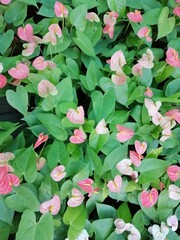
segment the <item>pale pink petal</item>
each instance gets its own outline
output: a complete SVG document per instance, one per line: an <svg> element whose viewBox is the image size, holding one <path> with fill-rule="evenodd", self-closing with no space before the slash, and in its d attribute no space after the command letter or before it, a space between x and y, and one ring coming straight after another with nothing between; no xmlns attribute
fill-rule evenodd
<svg viewBox="0 0 180 240"><path fill-rule="evenodd" d="M180 167L175 165L172 165L168 167L167 170L168 178L169 176L170 180L174 182L178 180L179 178L180 180Z"/></svg>
<svg viewBox="0 0 180 240"><path fill-rule="evenodd" d="M62 35L62 31L59 25L57 24L51 24L48 29L49 31L54 33L55 34L59 37L63 36Z"/></svg>
<svg viewBox="0 0 180 240"><path fill-rule="evenodd" d="M114 74L112 74L111 79L114 84L114 85L118 86L122 84L126 81L127 77L124 73L124 72L120 73L116 74L118 73Z"/></svg>
<svg viewBox="0 0 180 240"><path fill-rule="evenodd" d="M145 142L141 142L137 140L135 142L135 147L136 151L138 154L142 154L146 151L147 147L147 143Z"/></svg>
<svg viewBox="0 0 180 240"><path fill-rule="evenodd" d="M168 217L167 220L167 224L171 227L172 231L176 231L178 228L178 220L176 216L177 215L172 215Z"/></svg>
<svg viewBox="0 0 180 240"><path fill-rule="evenodd" d="M161 136L160 141L164 142L165 141L169 138L170 138L172 134L171 130L167 128L168 129L164 129L162 132L162 138Z"/></svg>
<svg viewBox="0 0 180 240"><path fill-rule="evenodd" d="M5 87L7 83L7 79L4 75L0 74L0 89Z"/></svg>
<svg viewBox="0 0 180 240"><path fill-rule="evenodd" d="M166 62L170 65L177 68L180 68L180 59L178 53L175 49L171 48L168 48L167 52L166 50Z"/></svg>
<svg viewBox="0 0 180 240"><path fill-rule="evenodd" d="M46 142L48 139L48 135L44 135L44 133L40 133L42 134L39 134L38 138L34 145L34 150L36 148L44 142Z"/></svg>
<svg viewBox="0 0 180 240"><path fill-rule="evenodd" d="M143 94L149 97L153 97L153 93L151 89L148 87L147 86L145 93Z"/></svg>
<svg viewBox="0 0 180 240"><path fill-rule="evenodd" d="M54 7L54 11L56 16L59 17L64 18L62 17L67 17L68 15L68 11L66 7L60 2L56 1Z"/></svg>
<svg viewBox="0 0 180 240"><path fill-rule="evenodd" d="M92 185L94 182L92 179L88 178L83 180L82 180L77 183L80 188L84 191L88 193L92 193L93 192L93 188Z"/></svg>
<svg viewBox="0 0 180 240"><path fill-rule="evenodd" d="M118 124L117 123L116 127L118 130L119 131L116 135L117 139L121 142L125 142L131 139L134 135L134 131L130 129L125 127Z"/></svg>
<svg viewBox="0 0 180 240"><path fill-rule="evenodd" d="M142 76L142 71L143 67L138 63L136 64L132 67L132 74L135 76Z"/></svg>
<svg viewBox="0 0 180 240"><path fill-rule="evenodd" d="M29 74L29 69L27 65L23 63L17 63L15 68L12 68L8 70L9 76L10 74L13 78L21 80L21 79L25 79Z"/></svg>
<svg viewBox="0 0 180 240"><path fill-rule="evenodd" d="M4 153L0 153L0 164L7 162L14 159L15 157L16 156L12 153L10 152L6 152Z"/></svg>
<svg viewBox="0 0 180 240"><path fill-rule="evenodd" d="M158 191L154 188L152 188L150 192L149 192L145 190L141 192L140 197L141 202L142 206L147 207L145 208L149 208L156 204L156 203L158 199Z"/></svg>
<svg viewBox="0 0 180 240"><path fill-rule="evenodd" d="M108 34L111 39L113 38L114 34L114 26L110 25L106 24L108 25L105 25L104 29L103 27L103 32L104 34Z"/></svg>
<svg viewBox="0 0 180 240"><path fill-rule="evenodd" d="M176 200L180 200L180 188L178 186L171 184L170 186L169 184L168 192L170 200L171 199Z"/></svg>
<svg viewBox="0 0 180 240"><path fill-rule="evenodd" d="M113 71L117 71L122 69L122 68L126 63L126 61L123 53L120 49L119 51L115 52L112 56L110 60L110 69Z"/></svg>
<svg viewBox="0 0 180 240"><path fill-rule="evenodd" d="M126 175L131 176L133 174L133 170L130 166L132 165L132 161L129 159L124 159L120 161L116 166L116 167L120 173Z"/></svg>
<svg viewBox="0 0 180 240"><path fill-rule="evenodd" d="M127 223L126 226L126 230L130 232L130 233L127 237L128 240L141 240L141 236L139 230L136 228L135 227L133 224L129 223Z"/></svg>
<svg viewBox="0 0 180 240"><path fill-rule="evenodd" d="M140 11L136 10L134 11L136 12L130 12L127 14L127 18L128 17L130 21L135 22L137 23L142 21L143 19Z"/></svg>
<svg viewBox="0 0 180 240"><path fill-rule="evenodd" d="M11 1L12 0L1 0L0 2L5 5L9 4Z"/></svg>
<svg viewBox="0 0 180 240"><path fill-rule="evenodd" d="M74 130L74 135L70 137L70 142L75 144L79 144L84 142L86 138L86 135L83 130L77 129Z"/></svg>
<svg viewBox="0 0 180 240"><path fill-rule="evenodd" d="M118 234L122 234L125 230L126 232L126 223L121 219L119 218L115 220L114 223L116 227L115 232Z"/></svg>
<svg viewBox="0 0 180 240"><path fill-rule="evenodd" d="M147 108L149 116L152 116L156 114L161 106L161 102L159 101L154 102L153 100L145 98L144 103L145 103L145 107Z"/></svg>
<svg viewBox="0 0 180 240"><path fill-rule="evenodd" d="M33 53L36 47L37 46L35 42L29 42L31 43L23 44L24 49L25 48L22 52L22 55L25 56L31 56Z"/></svg>
<svg viewBox="0 0 180 240"><path fill-rule="evenodd" d="M44 35L43 40L44 43L49 43L49 41L52 45L56 45L57 42L56 37L54 33L55 32L48 32L48 33Z"/></svg>
<svg viewBox="0 0 180 240"><path fill-rule="evenodd" d="M87 14L85 18L90 21L92 22L96 21L94 22L99 22L100 20L96 13L92 12L91 12L87 13Z"/></svg>
<svg viewBox="0 0 180 240"><path fill-rule="evenodd" d="M77 107L77 109L71 109L73 108L68 109L68 111L66 115L70 122L74 123L75 124L83 124L85 123L84 114L84 110L82 106L78 106L80 107Z"/></svg>
<svg viewBox="0 0 180 240"><path fill-rule="evenodd" d="M43 214L48 213L46 212L51 212L52 215L57 215L58 211L59 213L60 207L60 200L59 196L55 194L53 198L51 200L43 202L40 206L40 212Z"/></svg>
<svg viewBox="0 0 180 240"><path fill-rule="evenodd" d="M129 150L131 151L129 151L130 153L130 158L133 164L138 167L138 165L139 167L141 163L141 159L143 159L143 156L138 154L136 151Z"/></svg>
<svg viewBox="0 0 180 240"><path fill-rule="evenodd" d="M58 165L60 166L55 167L52 171L50 175L53 180L57 182L61 181L66 175L65 168L63 165Z"/></svg>
<svg viewBox="0 0 180 240"><path fill-rule="evenodd" d="M52 95L53 96L58 94L57 88L48 80L43 80L43 79L39 82L38 87L38 95L43 98L45 98L49 96L50 95Z"/></svg>
<svg viewBox="0 0 180 240"><path fill-rule="evenodd" d="M44 166L46 162L46 159L43 157L39 157L41 158L37 157L36 160L36 168L38 171L42 169Z"/></svg>
<svg viewBox="0 0 180 240"><path fill-rule="evenodd" d="M120 175L116 175L118 176L115 176L114 180L112 180L108 182L107 186L111 192L120 192L122 184L122 177Z"/></svg>
<svg viewBox="0 0 180 240"><path fill-rule="evenodd" d="M84 200L84 196L82 194L78 189L74 188L72 190L72 197L68 200L67 205L71 207L76 207L82 204L83 200Z"/></svg>
<svg viewBox="0 0 180 240"><path fill-rule="evenodd" d="M101 135L102 134L108 134L109 133L109 129L107 127L106 129L106 124L105 119L103 119L97 124L96 129L96 133Z"/></svg>
<svg viewBox="0 0 180 240"><path fill-rule="evenodd" d="M25 24L27 25L23 28L24 27L19 27L18 30L17 34L20 39L28 42L34 42L33 29L32 25L30 24Z"/></svg>
<svg viewBox="0 0 180 240"><path fill-rule="evenodd" d="M142 58L138 60L138 62L142 67L150 69L153 68L154 64L153 62L154 58L154 56L151 50L149 48L148 50L147 48L146 53L143 54Z"/></svg>
<svg viewBox="0 0 180 240"><path fill-rule="evenodd" d="M44 59L44 57L40 56L38 57L32 62L32 66L36 68L38 70L44 70L48 65L48 64Z"/></svg>
<svg viewBox="0 0 180 240"><path fill-rule="evenodd" d="M53 61L47 60L49 61L45 61L47 62L50 69L52 69L56 67L56 65Z"/></svg>
<svg viewBox="0 0 180 240"><path fill-rule="evenodd" d="M171 109L173 110L169 110L168 113L167 111L165 115L168 117L171 117L171 119L176 121L176 122L180 124L180 110L178 109Z"/></svg>

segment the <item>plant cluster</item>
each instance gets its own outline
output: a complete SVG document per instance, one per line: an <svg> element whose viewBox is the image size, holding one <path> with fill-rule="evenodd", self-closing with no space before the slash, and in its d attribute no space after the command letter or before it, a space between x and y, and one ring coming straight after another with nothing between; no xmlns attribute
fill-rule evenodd
<svg viewBox="0 0 180 240"><path fill-rule="evenodd" d="M14 239L19 240L90 240L145 240L149 239L160 240L179 240L180 200L180 129L178 125L180 121L180 59L178 53L180 49L179 28L180 0L61 0L0 0L0 97L5 97L8 103L21 114L19 122L0 121L0 240Z"/></svg>

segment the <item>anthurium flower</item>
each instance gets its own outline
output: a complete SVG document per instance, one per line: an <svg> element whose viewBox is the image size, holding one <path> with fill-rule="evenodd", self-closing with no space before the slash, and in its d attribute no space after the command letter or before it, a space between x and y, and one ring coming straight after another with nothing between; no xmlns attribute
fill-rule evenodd
<svg viewBox="0 0 180 240"><path fill-rule="evenodd" d="M172 230L172 231L176 231L178 228L178 220L176 215L172 215L167 218L167 222L168 226L170 226Z"/></svg>
<svg viewBox="0 0 180 240"><path fill-rule="evenodd" d="M129 239L127 240L141 240L141 236L139 230L136 228L135 227L133 224L129 223L127 223L126 226L126 231L129 231L130 233L127 238Z"/></svg>
<svg viewBox="0 0 180 240"><path fill-rule="evenodd" d="M71 143L78 144L83 143L84 142L86 138L86 134L84 133L83 129L75 129L74 131L74 135L69 138L71 139L69 139Z"/></svg>
<svg viewBox="0 0 180 240"><path fill-rule="evenodd" d="M152 116L156 114L161 106L161 102L159 101L154 102L153 100L145 98L144 103L145 103L145 107L147 108L149 116Z"/></svg>
<svg viewBox="0 0 180 240"><path fill-rule="evenodd" d="M167 170L168 178L169 176L170 180L174 182L178 180L179 178L180 180L180 167L175 165L172 165L168 167Z"/></svg>
<svg viewBox="0 0 180 240"><path fill-rule="evenodd" d="M106 24L104 28L103 27L103 32L104 34L108 34L111 39L113 38L114 34L114 25L112 25Z"/></svg>
<svg viewBox="0 0 180 240"><path fill-rule="evenodd" d="M103 29L103 33L108 34L110 38L113 38L114 34L114 26L116 23L116 21L119 15L117 12L111 11L113 12L106 12L108 13L104 15L103 19L105 26Z"/></svg>
<svg viewBox="0 0 180 240"><path fill-rule="evenodd" d="M130 21L135 22L137 23L142 21L143 19L140 11L136 10L134 11L136 12L129 12L127 15L127 16Z"/></svg>
<svg viewBox="0 0 180 240"><path fill-rule="evenodd" d="M125 127L118 124L117 123L116 127L119 132L118 132L116 136L118 140L118 141L122 142L126 142L126 141L131 139L134 135L134 131L130 129Z"/></svg>
<svg viewBox="0 0 180 240"><path fill-rule="evenodd" d="M15 155L14 154L10 152L5 152L7 153L0 153L0 167L2 167L6 166L8 168L8 172L13 172L14 170L14 168L8 164L9 161L14 159L15 157Z"/></svg>
<svg viewBox="0 0 180 240"><path fill-rule="evenodd" d="M71 207L76 207L82 204L83 200L84 200L84 196L82 194L77 188L73 188L72 191L72 197L68 200L67 205Z"/></svg>
<svg viewBox="0 0 180 240"><path fill-rule="evenodd" d="M180 188L178 186L171 184L170 183L168 190L169 198L175 200L180 200Z"/></svg>
<svg viewBox="0 0 180 240"><path fill-rule="evenodd" d="M44 43L49 43L50 42L54 47L56 45L57 41L55 34L52 32L48 32L48 33L44 35L43 40Z"/></svg>
<svg viewBox="0 0 180 240"><path fill-rule="evenodd" d="M43 98L45 98L49 96L50 95L54 96L58 94L58 91L56 87L48 80L45 80L43 79L39 82L38 87L38 95Z"/></svg>
<svg viewBox="0 0 180 240"><path fill-rule="evenodd" d="M120 175L116 175L114 179L114 180L109 181L107 185L107 186L111 192L120 192L122 184L122 177Z"/></svg>
<svg viewBox="0 0 180 240"><path fill-rule="evenodd" d="M139 165L140 167L141 161L144 157L140 154L139 154L135 151L130 150L129 152L130 154L130 158L133 164L138 167Z"/></svg>
<svg viewBox="0 0 180 240"><path fill-rule="evenodd" d="M180 17L180 6L176 6L173 11L173 12L176 16Z"/></svg>
<svg viewBox="0 0 180 240"><path fill-rule="evenodd" d="M59 25L55 23L53 24L51 24L48 29L51 33L52 32L59 37L63 36L62 35L62 31Z"/></svg>
<svg viewBox="0 0 180 240"><path fill-rule="evenodd" d="M47 61L44 60L44 57L40 56L39 56L36 58L35 59L32 64L32 66L36 68L38 70L44 70L48 65Z"/></svg>
<svg viewBox="0 0 180 240"><path fill-rule="evenodd" d="M161 226L159 228L159 225L155 224L152 226L148 228L149 234L150 232L153 236L153 239L156 240L165 240L167 235L168 235L169 229L164 222L161 222Z"/></svg>
<svg viewBox="0 0 180 240"><path fill-rule="evenodd" d="M166 62L170 65L177 68L180 68L180 59L178 53L175 49L171 48L168 48L167 52L166 50Z"/></svg>
<svg viewBox="0 0 180 240"><path fill-rule="evenodd" d="M36 167L37 171L41 170L44 166L46 162L46 159L43 157L38 157L37 155L36 160Z"/></svg>
<svg viewBox="0 0 180 240"><path fill-rule="evenodd" d="M156 203L158 199L158 191L154 188L152 188L150 192L146 191L147 190L142 191L140 195L140 199L142 206L147 207L145 208L149 208L156 204Z"/></svg>
<svg viewBox="0 0 180 240"><path fill-rule="evenodd" d="M172 136L172 132L171 129L167 128L166 130L165 128L162 132L162 138L161 136L160 141L164 142L166 140Z"/></svg>
<svg viewBox="0 0 180 240"><path fill-rule="evenodd" d="M66 175L65 168L63 165L58 165L60 166L55 167L52 171L50 175L53 180L57 182L61 181Z"/></svg>
<svg viewBox="0 0 180 240"><path fill-rule="evenodd" d="M27 43L23 44L24 50L22 52L23 57L24 56L28 56L32 55L37 45L35 42L29 42L31 43Z"/></svg>
<svg viewBox="0 0 180 240"><path fill-rule="evenodd" d="M89 240L89 235L87 231L85 230L87 229L83 229L83 230L80 234L75 240ZM65 240L69 240L67 237Z"/></svg>
<svg viewBox="0 0 180 240"><path fill-rule="evenodd" d="M80 188L84 191L91 194L93 191L93 186L91 185L95 182L91 179L89 178L82 180L77 183Z"/></svg>
<svg viewBox="0 0 180 240"><path fill-rule="evenodd" d="M66 115L70 122L74 123L75 124L84 124L85 121L84 116L84 110L82 106L78 106L80 107L77 107L77 109L71 109L73 108L68 109L68 111Z"/></svg>
<svg viewBox="0 0 180 240"><path fill-rule="evenodd" d="M167 111L165 115L168 117L172 118L171 119L176 121L176 122L180 124L180 110L178 109L171 109L173 110L169 110L168 113Z"/></svg>
<svg viewBox="0 0 180 240"><path fill-rule="evenodd" d="M99 22L100 20L96 13L92 12L91 12L87 13L87 14L85 18L90 21L92 22L96 21L94 22Z"/></svg>
<svg viewBox="0 0 180 240"><path fill-rule="evenodd" d="M150 97L150 98L153 97L153 93L151 89L148 87L147 86L145 93L144 91L144 95Z"/></svg>
<svg viewBox="0 0 180 240"><path fill-rule="evenodd" d="M56 1L54 7L54 11L56 16L59 17L64 18L68 16L68 11L66 7L60 2Z"/></svg>
<svg viewBox="0 0 180 240"><path fill-rule="evenodd" d="M146 53L143 54L142 58L138 60L138 62L142 67L150 69L153 68L154 64L153 62L154 58L154 56L151 50L149 48L148 50L147 48Z"/></svg>
<svg viewBox="0 0 180 240"><path fill-rule="evenodd" d="M44 142L46 142L48 139L48 135L44 135L44 133L40 133L42 134L39 134L38 138L34 145L34 150L36 148Z"/></svg>
<svg viewBox="0 0 180 240"><path fill-rule="evenodd" d="M144 27L140 29L137 34L139 38L145 38L147 42L151 42L152 40L152 39L149 35L149 34L151 30L152 29L146 28L148 27Z"/></svg>
<svg viewBox="0 0 180 240"><path fill-rule="evenodd" d="M109 129L107 127L106 129L106 124L105 119L103 119L97 124L96 129L96 133L101 135L102 134L108 134L109 133Z"/></svg>
<svg viewBox="0 0 180 240"><path fill-rule="evenodd" d="M110 60L110 69L113 71L117 71L122 69L122 68L126 63L126 61L123 53L120 49L119 51L115 52L112 56Z"/></svg>
<svg viewBox="0 0 180 240"><path fill-rule="evenodd" d="M51 200L43 202L40 206L40 212L43 214L47 214L45 213L51 212L52 215L57 215L58 211L59 213L60 207L60 200L59 196L55 194L53 198Z"/></svg>
<svg viewBox="0 0 180 240"><path fill-rule="evenodd" d="M126 232L126 223L122 220L124 219L117 218L114 222L114 223L116 227L115 232L118 234L122 234L125 230Z"/></svg>
<svg viewBox="0 0 180 240"><path fill-rule="evenodd" d="M12 0L0 0L0 4L1 3L5 5L8 5L11 1Z"/></svg>
<svg viewBox="0 0 180 240"><path fill-rule="evenodd" d="M118 86L122 84L126 81L127 77L124 73L123 71L119 71L117 72L115 73L117 74L112 74L111 79L114 84L114 85Z"/></svg>
<svg viewBox="0 0 180 240"><path fill-rule="evenodd" d="M19 62L21 63L17 63L15 68L12 68L8 70L9 76L10 74L13 78L21 80L26 78L29 74L29 69L27 65L23 63Z"/></svg>
<svg viewBox="0 0 180 240"><path fill-rule="evenodd" d="M137 140L135 142L135 147L136 151L138 154L142 154L146 151L147 147L147 143L145 142L141 142Z"/></svg>
<svg viewBox="0 0 180 240"><path fill-rule="evenodd" d="M34 42L33 28L31 24L25 24L27 25L23 28L24 27L19 27L18 30L17 34L20 39L28 42Z"/></svg>
<svg viewBox="0 0 180 240"><path fill-rule="evenodd" d="M132 165L132 161L129 159L124 159L120 161L116 166L116 167L120 173L126 175L131 176L133 174L133 170L130 166Z"/></svg>
<svg viewBox="0 0 180 240"><path fill-rule="evenodd" d="M0 74L0 89L5 87L7 83L7 79L4 75Z"/></svg>
<svg viewBox="0 0 180 240"><path fill-rule="evenodd" d="M135 76L142 76L142 72L143 66L138 63L136 64L132 67L132 74Z"/></svg>

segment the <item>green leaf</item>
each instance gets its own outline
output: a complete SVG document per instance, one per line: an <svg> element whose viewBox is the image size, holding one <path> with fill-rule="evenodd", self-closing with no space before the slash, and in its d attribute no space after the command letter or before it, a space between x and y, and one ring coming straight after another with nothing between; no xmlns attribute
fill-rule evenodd
<svg viewBox="0 0 180 240"><path fill-rule="evenodd" d="M7 223L2 221L0 221L0 226L1 240L5 240L9 239L9 235L11 230L11 226Z"/></svg>
<svg viewBox="0 0 180 240"><path fill-rule="evenodd" d="M76 28L77 29L83 32L85 29L86 25L86 21L85 17L87 13L87 8L86 4L82 4L84 5L80 5L74 9L72 11L70 14L70 20L71 24L75 26Z"/></svg>
<svg viewBox="0 0 180 240"><path fill-rule="evenodd" d="M93 221L92 225L93 225L94 230L95 234L95 239L107 239L108 237L111 233L113 229L114 225L114 219L112 218L106 218L104 219L100 219Z"/></svg>
<svg viewBox="0 0 180 240"><path fill-rule="evenodd" d="M23 212L27 209L30 209L36 212L37 211L39 211L39 208L40 204L37 198L32 191L22 185L21 185L17 187L14 187L14 192L16 193L12 195L7 197L5 200L6 205L10 208L18 212Z"/></svg>
<svg viewBox="0 0 180 240"><path fill-rule="evenodd" d="M54 168L58 163L59 162L61 164L66 166L69 160L69 155L65 145L64 142L57 140L55 140L51 145L48 152L47 157L48 164L50 168Z"/></svg>
<svg viewBox="0 0 180 240"><path fill-rule="evenodd" d="M0 196L0 210L1 208L0 215L0 220L7 223L11 225L12 223L13 218L14 214L14 211L6 206L5 202L4 201L4 197L2 196Z"/></svg>
<svg viewBox="0 0 180 240"><path fill-rule="evenodd" d="M165 90L165 96L168 97L172 96L173 94L178 93L180 92L180 78L176 79L175 79L168 83Z"/></svg>
<svg viewBox="0 0 180 240"><path fill-rule="evenodd" d="M116 0L107 0L107 2L108 6L111 11L115 11L119 13L120 16L121 14L121 16L125 13L126 7L126 0L120 0L122 1Z"/></svg>
<svg viewBox="0 0 180 240"><path fill-rule="evenodd" d="M97 134L95 130L92 130L90 135L89 138L89 145L94 149L96 153L98 153L107 141L109 137L109 134Z"/></svg>
<svg viewBox="0 0 180 240"><path fill-rule="evenodd" d="M12 42L14 37L14 34L13 29L12 31L11 29L6 32L6 33L4 32L0 34L0 53L3 55L10 46Z"/></svg>
<svg viewBox="0 0 180 240"><path fill-rule="evenodd" d="M118 218L121 218L122 219L127 223L131 222L131 213L129 208L128 203L124 202L125 203L122 203L119 207L117 211Z"/></svg>
<svg viewBox="0 0 180 240"><path fill-rule="evenodd" d="M100 219L109 218L115 218L113 219L117 218L117 216L116 209L111 206L106 204L102 204L96 203L96 207L98 215Z"/></svg>
<svg viewBox="0 0 180 240"><path fill-rule="evenodd" d="M27 115L28 107L28 96L27 92L24 87L20 85L21 86L17 86L16 91L16 92L12 90L7 90L6 93L6 97L9 104L14 108L25 116Z"/></svg>
<svg viewBox="0 0 180 240"><path fill-rule="evenodd" d="M15 174L16 174L21 178L23 175L26 181L31 183L35 180L37 176L36 163L36 156L33 148L32 146L27 149L23 149L20 153L15 159L13 162L13 166L15 170Z"/></svg>
<svg viewBox="0 0 180 240"><path fill-rule="evenodd" d="M40 218L38 222L36 222L36 217L35 213L31 210L27 209L22 215L18 230L18 231L16 235L16 240L24 240L22 239L31 240L37 240L41 239L46 240L53 239L54 233L54 227L53 218L51 214L49 213L43 214Z"/></svg>
<svg viewBox="0 0 180 240"><path fill-rule="evenodd" d="M23 22L27 15L27 4L26 4L22 2L15 1L10 4L5 12L5 13L4 17L6 22L9 23L14 23L12 24L16 27L23 23Z"/></svg>
<svg viewBox="0 0 180 240"><path fill-rule="evenodd" d="M70 77L74 79L79 79L79 67L75 60L71 58L67 58L66 61L66 65L67 63L65 70L64 70L67 76L70 74Z"/></svg>
<svg viewBox="0 0 180 240"><path fill-rule="evenodd" d="M158 34L157 39L159 39L166 36L170 33L171 33L175 25L175 20L174 16L169 18L168 17L169 13L169 9L168 7L164 7L161 11L160 16L159 14L158 25Z"/></svg>
<svg viewBox="0 0 180 240"><path fill-rule="evenodd" d="M58 116L50 113L41 113L43 114L38 114L38 118L45 127L47 128L48 132L58 140L62 141L66 140L68 136L67 133L63 127L62 127L60 119Z"/></svg>
<svg viewBox="0 0 180 240"><path fill-rule="evenodd" d="M38 7L36 1L37 0L17 0L17 1L25 3L29 5L34 5L32 6Z"/></svg>
<svg viewBox="0 0 180 240"><path fill-rule="evenodd" d="M144 211L141 210L137 211L133 217L132 222L133 226L134 224L135 226L141 233L144 229L144 219L143 212Z"/></svg>
<svg viewBox="0 0 180 240"><path fill-rule="evenodd" d="M66 225L70 225L68 231L68 236L69 240L73 240L77 238L77 236L81 233L85 226L86 220L87 211L85 207L82 205L78 206L73 208L68 206L64 214L63 219L63 220Z"/></svg>
<svg viewBox="0 0 180 240"><path fill-rule="evenodd" d="M154 8L156 9L151 9L143 14L143 22L148 25L154 25L158 24L158 20L161 10L161 8Z"/></svg>
<svg viewBox="0 0 180 240"><path fill-rule="evenodd" d="M81 50L87 55L91 57L95 57L95 52L92 44L88 37L82 32L78 30L76 32L77 38L73 38L74 41Z"/></svg>
<svg viewBox="0 0 180 240"><path fill-rule="evenodd" d="M151 158L145 158L147 159L143 159L140 166L138 167L138 171L141 173L139 177L139 182L140 184L144 184L150 182L151 182L157 179L164 174L166 170L169 165L169 163L165 161L159 159Z"/></svg>
<svg viewBox="0 0 180 240"><path fill-rule="evenodd" d="M17 124L12 123L8 122L0 122L0 145L2 145L2 144L11 134L12 133L18 128ZM8 128L4 128L6 124L7 127L8 125Z"/></svg>

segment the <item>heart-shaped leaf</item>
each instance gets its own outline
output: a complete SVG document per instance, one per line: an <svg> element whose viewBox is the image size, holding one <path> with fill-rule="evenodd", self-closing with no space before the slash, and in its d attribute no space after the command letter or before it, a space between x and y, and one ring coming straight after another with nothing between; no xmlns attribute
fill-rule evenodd
<svg viewBox="0 0 180 240"><path fill-rule="evenodd" d="M163 37L169 35L167 34L171 33L175 25L175 18L173 17L168 18L169 13L169 9L168 7L164 7L161 12L158 19L158 34L157 39L159 39Z"/></svg>
<svg viewBox="0 0 180 240"><path fill-rule="evenodd" d="M5 33L1 33L0 36L0 53L3 55L10 46L12 42L14 37L14 33L13 30L9 30Z"/></svg>

